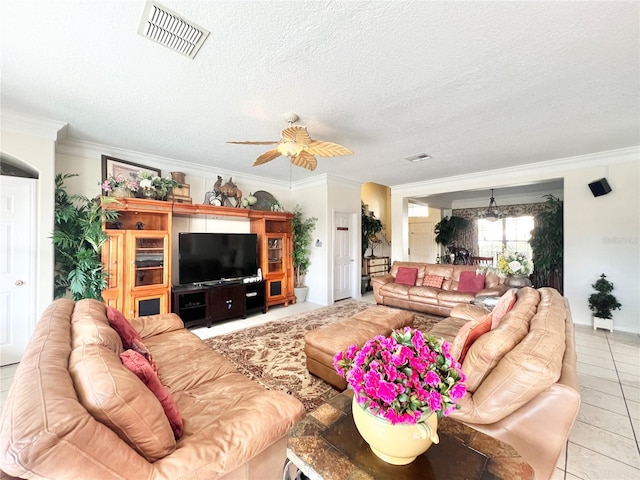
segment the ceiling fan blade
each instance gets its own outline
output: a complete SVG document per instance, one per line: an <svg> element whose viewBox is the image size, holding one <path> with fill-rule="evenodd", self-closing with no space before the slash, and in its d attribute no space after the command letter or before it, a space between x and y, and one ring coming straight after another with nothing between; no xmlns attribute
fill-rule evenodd
<svg viewBox="0 0 640 480"><path fill-rule="evenodd" d="M252 165L252 166L256 166L261 165L270 161L276 158L282 154L276 149L274 149L266 152L262 154L258 157L257 158Z"/></svg>
<svg viewBox="0 0 640 480"><path fill-rule="evenodd" d="M300 154L290 159L291 163L295 165L312 171L316 169L317 165L317 159L312 155L305 151L302 151Z"/></svg>
<svg viewBox="0 0 640 480"><path fill-rule="evenodd" d="M236 144L240 144L259 145L268 145L280 143L277 141L228 141L225 143Z"/></svg>
<svg viewBox="0 0 640 480"><path fill-rule="evenodd" d="M307 130L306 127L302 126L292 125L282 130L281 135L283 139L293 141L299 145L307 145L312 142Z"/></svg>
<svg viewBox="0 0 640 480"><path fill-rule="evenodd" d="M312 140L308 145L307 151L312 154L322 157L331 157L335 156L350 155L354 153L348 148L338 144L324 141Z"/></svg>

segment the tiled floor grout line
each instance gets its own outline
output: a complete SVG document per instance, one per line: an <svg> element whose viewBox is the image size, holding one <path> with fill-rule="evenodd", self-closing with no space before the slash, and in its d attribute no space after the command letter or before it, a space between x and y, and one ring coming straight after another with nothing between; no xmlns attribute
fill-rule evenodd
<svg viewBox="0 0 640 480"><path fill-rule="evenodd" d="M622 381L619 375L618 369L613 353L609 337L609 332L605 332L605 336L610 352L611 356L613 360L615 372L621 387L623 397L626 411L631 425L631 429L633 433L635 442L639 455L640 455L640 445L638 441L638 435L635 429L634 423L631 419L631 414L625 393L624 389L622 386Z"/></svg>

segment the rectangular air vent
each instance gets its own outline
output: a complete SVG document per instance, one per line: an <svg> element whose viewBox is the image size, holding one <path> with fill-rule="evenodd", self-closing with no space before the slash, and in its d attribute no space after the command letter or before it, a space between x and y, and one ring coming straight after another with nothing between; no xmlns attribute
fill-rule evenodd
<svg viewBox="0 0 640 480"><path fill-rule="evenodd" d="M142 15L138 31L139 34L167 47L190 58L194 58L208 36L210 32L195 24L183 18L179 15L156 2L152 0L148 0Z"/></svg>
<svg viewBox="0 0 640 480"><path fill-rule="evenodd" d="M407 157L404 159L406 160L413 163L419 162L424 160L432 158L431 156L425 153L422 153Z"/></svg>

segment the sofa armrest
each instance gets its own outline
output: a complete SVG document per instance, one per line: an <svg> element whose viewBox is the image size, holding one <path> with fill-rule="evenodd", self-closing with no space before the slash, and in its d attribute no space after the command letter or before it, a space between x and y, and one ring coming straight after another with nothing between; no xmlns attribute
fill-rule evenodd
<svg viewBox="0 0 640 480"><path fill-rule="evenodd" d="M479 291L475 295L476 297L481 296L502 296L508 289L508 287L502 284L493 287L485 288Z"/></svg>
<svg viewBox="0 0 640 480"><path fill-rule="evenodd" d="M463 304L458 304L451 309L450 317L454 317L470 321L478 320L484 318L488 314L488 310L481 305Z"/></svg>
<svg viewBox="0 0 640 480"><path fill-rule="evenodd" d="M139 317L131 319L131 323L140 334L143 339L149 337L163 333L178 330L184 328L184 324L178 315L172 313L167 314L162 314Z"/></svg>
<svg viewBox="0 0 640 480"><path fill-rule="evenodd" d="M385 284L388 283L393 283L394 281L394 277L389 273L386 274L372 277L371 278L371 284L372 286Z"/></svg>

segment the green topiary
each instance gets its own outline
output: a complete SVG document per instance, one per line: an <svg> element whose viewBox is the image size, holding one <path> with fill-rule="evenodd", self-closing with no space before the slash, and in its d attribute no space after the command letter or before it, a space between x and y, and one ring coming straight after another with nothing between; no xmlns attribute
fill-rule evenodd
<svg viewBox="0 0 640 480"><path fill-rule="evenodd" d="M614 285L606 279L604 272L601 276L592 286L596 291L598 293L591 294L588 299L590 309L594 314L595 317L606 319L612 319L612 310L620 309L621 305L611 293L613 291Z"/></svg>

